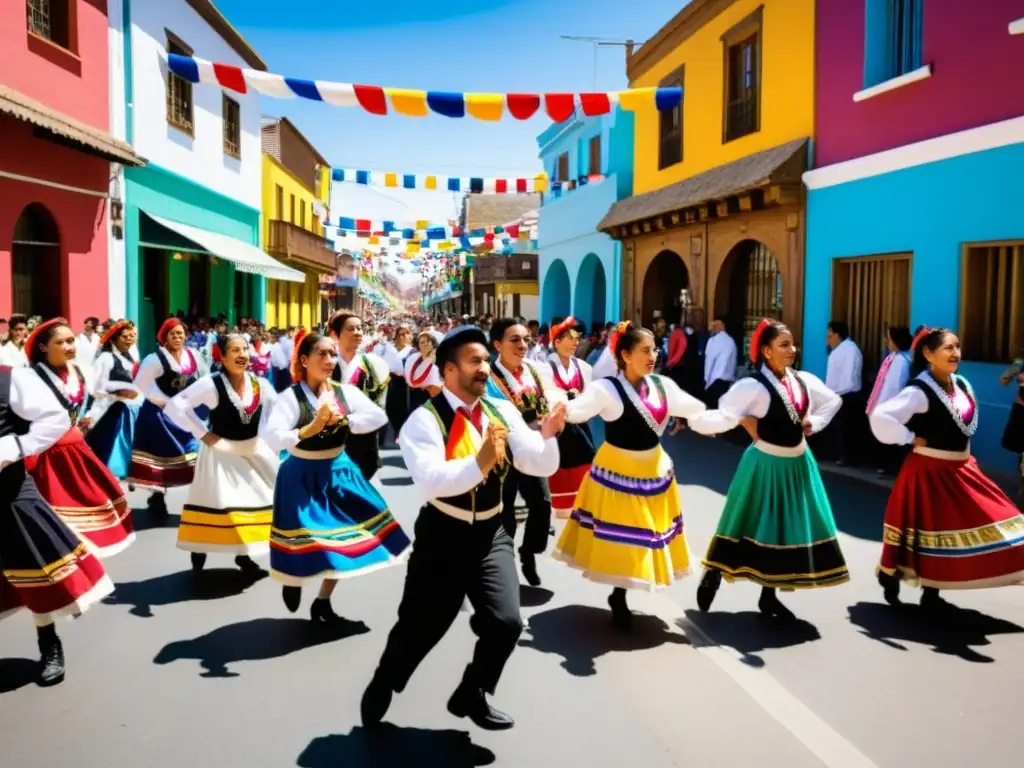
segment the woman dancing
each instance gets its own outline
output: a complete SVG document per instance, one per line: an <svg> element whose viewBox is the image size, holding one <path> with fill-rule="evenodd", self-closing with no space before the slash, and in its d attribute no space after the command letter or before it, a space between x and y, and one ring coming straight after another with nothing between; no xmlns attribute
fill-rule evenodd
<svg viewBox="0 0 1024 768"><path fill-rule="evenodd" d="M103 464L119 479L124 480L129 474L137 418L144 398L133 382L140 366L131 353L137 339L137 332L131 321L121 321L112 325L101 338L100 353L94 361L92 385L93 404L88 413L90 428L85 437L87 443Z"/></svg>
<svg viewBox="0 0 1024 768"><path fill-rule="evenodd" d="M164 492L169 488L188 485L192 482L199 443L190 432L181 428L168 418L163 409L168 400L196 381L201 374L198 358L185 344L186 331L181 319L171 317L164 322L157 334L158 349L143 360L135 380L135 386L147 398L141 407L136 427L129 477L131 483L156 489L147 502L150 510L162 517L168 514Z"/></svg>
<svg viewBox="0 0 1024 768"><path fill-rule="evenodd" d="M560 460L559 469L549 480L552 509L557 517L565 519L570 516L578 490L589 472L595 453L593 438L589 426L584 424L568 424L558 438ZM566 393L567 400L571 401L583 394L591 384L592 378L591 366L575 357L580 341L576 320L571 316L551 327L554 350L549 357L554 387Z"/></svg>
<svg viewBox="0 0 1024 768"><path fill-rule="evenodd" d="M284 585L282 596L288 610L295 613L301 602L301 587L311 581L322 580L319 595L310 608L313 622L338 623L346 621L334 613L329 600L339 579L355 576L400 562L411 543L388 509L385 501L343 450L349 433L366 434L377 430L388 421L384 411L353 385L331 381L337 361L337 350L331 338L301 331L296 335L293 359L293 386L280 395L266 423L264 436L273 451L289 451L289 457L281 464L274 492L270 563L272 576Z"/></svg>
<svg viewBox="0 0 1024 768"><path fill-rule="evenodd" d="M691 429L705 435L723 434L739 425L747 429L754 443L745 450L729 487L722 517L702 564L706 570L697 592L698 607L708 612L723 578L730 582L746 580L762 586L758 607L764 615L789 620L794 616L777 598L776 589L790 590L835 586L849 581L849 573L837 539L834 518L816 462L804 438L822 430L836 414L843 401L812 374L791 370L797 353L792 334L786 325L766 319L759 324L750 341L750 357L757 370L753 376L739 380L719 399L719 407L688 421Z"/></svg>
<svg viewBox="0 0 1024 768"><path fill-rule="evenodd" d="M130 510L122 485L84 440L89 421L82 413L90 393L81 369L72 362L76 357L75 336L65 318L56 318L38 325L28 337L25 348L28 359L42 384L51 391L70 418L70 427L56 443L39 455L27 458L25 464L33 478L40 494L69 527L90 544L99 558L109 557L126 549L135 539Z"/></svg>
<svg viewBox="0 0 1024 768"><path fill-rule="evenodd" d="M866 408L868 418L876 407L895 396L908 384L911 366L911 351L912 335L907 327L892 326L886 329L885 342L888 353L879 368ZM877 473L882 474L898 470L906 451L899 447L882 444L879 447L878 466Z"/></svg>
<svg viewBox="0 0 1024 768"><path fill-rule="evenodd" d="M671 379L653 374L656 357L654 335L646 329L634 327L628 321L619 324L610 342L619 370L618 376L590 382L582 395L568 403L566 420L581 424L598 415L606 422L604 440L579 490L571 516L561 534L553 555L558 560L582 571L585 578L615 587L608 599L614 623L623 629L631 627L632 614L627 604L626 589L652 590L667 586L690 574L689 555L672 461L659 442L671 417L690 419L706 409L702 402L681 391Z"/></svg>
<svg viewBox="0 0 1024 768"><path fill-rule="evenodd" d="M899 394L879 406L871 413L870 424L876 438L885 444L914 446L898 475L885 512L879 579L888 603L899 604L899 580L924 587L920 605L930 612L943 612L951 607L939 594L940 589L970 589L995 587L1024 582L1024 518L1010 499L980 470L970 451L970 440L978 426L978 404L969 382L957 373L961 355L960 339L946 328L923 329L914 339L913 379Z"/></svg>
<svg viewBox="0 0 1024 768"><path fill-rule="evenodd" d="M442 380L435 361L436 352L439 342L431 331L421 331L418 335L416 341L416 351L408 355L404 364L405 379L409 388L410 410L422 405L442 391Z"/></svg>
<svg viewBox="0 0 1024 768"><path fill-rule="evenodd" d="M234 554L236 565L253 580L267 574L251 557L268 554L275 481L279 464L278 457L257 434L270 412L276 394L269 382L250 372L250 345L239 333L218 336L216 344L222 367L221 372L201 378L173 397L163 411L179 428L190 431L202 444L178 529L177 548L190 552L193 570L201 571L209 554ZM195 414L197 409L208 409L209 426Z"/></svg>
<svg viewBox="0 0 1024 768"><path fill-rule="evenodd" d="M410 327L400 323L396 328L393 342L388 342L383 351L383 357L390 370L390 378L385 401L385 410L397 442L402 427L410 412L410 391L405 376L405 361L414 352L411 339L412 335Z"/></svg>

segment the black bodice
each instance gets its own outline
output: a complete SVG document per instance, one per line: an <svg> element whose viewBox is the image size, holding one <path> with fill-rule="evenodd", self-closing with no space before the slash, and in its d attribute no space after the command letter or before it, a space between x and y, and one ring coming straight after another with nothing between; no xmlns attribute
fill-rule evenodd
<svg viewBox="0 0 1024 768"><path fill-rule="evenodd" d="M350 433L348 418L349 409L340 383L332 385L336 400L345 416L335 424L331 426L327 426L316 435L302 440L296 446L299 450L314 452L325 451L344 447ZM316 407L309 403L301 382L293 385L291 389L299 405L300 415L296 428L301 429L314 421L316 414Z"/></svg>
<svg viewBox="0 0 1024 768"><path fill-rule="evenodd" d="M132 384L134 379L133 375L133 371L125 368L120 358L117 354L111 353L113 358L113 364L109 376L109 380L128 384Z"/></svg>
<svg viewBox="0 0 1024 768"><path fill-rule="evenodd" d="M160 391L169 398L173 397L196 381L199 376L198 365L193 354L186 347L182 351L183 358L188 356L195 369L189 374L184 375L172 368L169 353L159 347L156 353L164 370L155 382Z"/></svg>
<svg viewBox="0 0 1024 768"><path fill-rule="evenodd" d="M785 401L771 381L759 371L752 375L768 392L770 397L768 412L758 421L757 430L759 439L767 443L784 447L796 447L805 439L802 422L811 406L807 387L797 374L793 376L801 392L801 404L799 408L792 404L799 420L795 422L790 414Z"/></svg>
<svg viewBox="0 0 1024 768"><path fill-rule="evenodd" d="M660 444L660 435L651 428L628 395L619 377L609 377L623 404L623 414L617 420L605 422L605 437L607 442L618 448L635 451L648 450ZM659 387L659 393L664 403L665 393ZM658 386L656 378L651 376L652 383Z"/></svg>
<svg viewBox="0 0 1024 768"><path fill-rule="evenodd" d="M254 395L259 400L256 408L243 419L239 406L230 396L227 383L221 374L213 374L213 380L218 394L218 405L210 411L210 431L222 439L237 441L248 440L257 437L262 411L264 406L258 379L250 374Z"/></svg>
<svg viewBox="0 0 1024 768"><path fill-rule="evenodd" d="M971 438L960 426L948 409L947 405L929 385L920 379L913 379L907 384L921 390L928 399L928 410L924 413L913 415L905 426L917 436L925 439L928 448L945 451L960 452L967 450ZM969 397L974 407L976 419L978 405L965 380L961 377L955 377L959 386Z"/></svg>
<svg viewBox="0 0 1024 768"><path fill-rule="evenodd" d="M76 424L86 403L88 396L86 389L85 378L80 368L69 362L68 366L72 373L77 376L79 385L82 389L82 398L76 403L72 402L62 389L58 386L44 368L48 368L56 376L56 372L45 363L39 362L34 367L37 374L42 381L51 391L64 409L68 412L72 425Z"/></svg>
<svg viewBox="0 0 1024 768"><path fill-rule="evenodd" d="M537 371L531 364L524 361L523 367L529 371L536 387L536 391L518 394L515 393L507 382L503 374L493 364L491 374L499 390L505 394L506 398L516 406L526 424L531 424L547 414L549 409L541 377Z"/></svg>

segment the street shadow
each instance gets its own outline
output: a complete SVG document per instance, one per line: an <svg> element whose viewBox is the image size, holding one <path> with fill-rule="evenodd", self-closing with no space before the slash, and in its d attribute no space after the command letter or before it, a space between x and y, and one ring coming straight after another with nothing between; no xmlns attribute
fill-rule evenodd
<svg viewBox="0 0 1024 768"><path fill-rule="evenodd" d="M133 527L136 532L141 532L150 530L170 528L177 528L180 522L180 514L170 513L166 515L159 515L155 514L147 507L132 508L131 515Z"/></svg>
<svg viewBox="0 0 1024 768"><path fill-rule="evenodd" d="M381 457L382 466L387 466L404 470L407 469L402 454L398 453L396 454Z"/></svg>
<svg viewBox="0 0 1024 768"><path fill-rule="evenodd" d="M0 694L11 693L29 685L35 682L38 671L38 661L24 658L0 658Z"/></svg>
<svg viewBox="0 0 1024 768"><path fill-rule="evenodd" d="M580 678L596 674L596 660L609 653L652 649L666 643L688 644L686 637L673 631L666 623L657 617L639 613L634 614L632 630L626 631L613 627L610 610L589 606L569 605L534 614L528 618L528 626L519 642L519 646L562 657L562 667L571 674Z"/></svg>
<svg viewBox="0 0 1024 768"><path fill-rule="evenodd" d="M848 535L867 541L882 542L884 513L890 490L849 477L823 472L822 476L835 521L838 530Z"/></svg>
<svg viewBox="0 0 1024 768"><path fill-rule="evenodd" d="M766 662L760 654L766 651L793 647L821 639L821 635L814 625L800 618L789 621L779 621L767 618L758 611L726 612L713 612L705 613L688 608L685 612L686 619L680 621L680 626L685 632L687 623L693 624L714 646L731 648L741 655L743 663L755 668L765 667Z"/></svg>
<svg viewBox="0 0 1024 768"><path fill-rule="evenodd" d="M131 606L130 614L143 618L152 618L154 607L197 601L217 600L239 595L269 575L265 573L255 580L235 568L227 569L207 568L198 573L190 569L157 576L141 581L116 583L114 592L103 600L104 604L114 606Z"/></svg>
<svg viewBox="0 0 1024 768"><path fill-rule="evenodd" d="M991 645L991 635L1024 633L1024 627L971 609L955 609L941 618L928 615L917 605L905 603L897 607L879 603L861 602L849 607L849 620L865 636L896 650L908 651L907 643L931 646L933 652L956 657L975 663L993 663L995 659L977 651L974 647Z"/></svg>
<svg viewBox="0 0 1024 768"><path fill-rule="evenodd" d="M165 665L176 661L197 660L204 671L199 676L205 678L232 678L240 676L229 668L231 664L248 661L264 661L282 657L310 648L369 632L369 628L361 622L346 622L338 627L295 618L260 618L223 626L197 638L169 643L154 658L154 664Z"/></svg>
<svg viewBox="0 0 1024 768"><path fill-rule="evenodd" d="M315 738L301 753L296 763L299 768L395 768L406 764L434 768L472 768L494 764L496 758L493 752L473 742L467 732L452 730L434 730L396 726L387 722L371 729L356 727L348 734L337 734Z"/></svg>
<svg viewBox="0 0 1024 768"><path fill-rule="evenodd" d="M520 603L522 607L538 607L546 604L553 598L554 592L543 587L535 587L528 585L520 584L519 590L520 596Z"/></svg>
<svg viewBox="0 0 1024 768"><path fill-rule="evenodd" d="M414 484L414 482L411 476L404 475L395 477L381 478L380 483L385 486L410 486Z"/></svg>

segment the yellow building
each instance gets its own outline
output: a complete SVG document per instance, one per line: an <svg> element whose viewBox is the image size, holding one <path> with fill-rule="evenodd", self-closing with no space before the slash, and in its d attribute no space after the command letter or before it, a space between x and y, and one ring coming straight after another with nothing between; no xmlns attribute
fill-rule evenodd
<svg viewBox="0 0 1024 768"><path fill-rule="evenodd" d="M693 0L639 50L627 50L627 71L631 88L682 86L684 99L676 110L638 112L635 119L633 196L614 204L598 227L623 243L623 315L649 325L656 310L675 323L685 308L690 324L703 325L711 316L725 316L732 335L748 334L763 316L781 318L799 334L803 310L804 198L801 176L806 169L814 122L814 0Z"/></svg>
<svg viewBox="0 0 1024 768"><path fill-rule="evenodd" d="M267 280L266 323L268 327L304 326L310 328L324 320L320 291L320 275L334 275L336 267L336 255L329 241L325 239L321 215L329 209L331 169L321 155L287 118L264 118L261 128L263 155L262 192L265 249L287 265L303 272L307 279L303 284L273 280Z"/></svg>

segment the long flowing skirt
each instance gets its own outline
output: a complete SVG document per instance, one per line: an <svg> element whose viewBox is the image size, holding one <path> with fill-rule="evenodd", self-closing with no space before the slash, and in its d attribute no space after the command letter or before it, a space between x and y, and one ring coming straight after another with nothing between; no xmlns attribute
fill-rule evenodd
<svg viewBox="0 0 1024 768"><path fill-rule="evenodd" d="M187 485L192 482L198 449L198 441L191 433L178 427L166 416L161 408L147 400L142 406L137 421L128 480L134 484L161 489Z"/></svg>
<svg viewBox="0 0 1024 768"><path fill-rule="evenodd" d="M389 382L385 402L385 410L396 439L399 435L401 429L410 414L409 393L409 388L405 379L399 376L392 376Z"/></svg>
<svg viewBox="0 0 1024 768"><path fill-rule="evenodd" d="M567 424L558 439L560 458L559 470L549 480L552 508L557 517L564 519L569 518L578 492L585 478L588 474L595 454L593 439L588 424Z"/></svg>
<svg viewBox="0 0 1024 768"><path fill-rule="evenodd" d="M385 500L343 451L335 457L306 458L290 455L280 467L274 492L270 563L272 576L286 585L297 587L310 580L347 578L399 563L409 551L410 540L389 511Z"/></svg>
<svg viewBox="0 0 1024 768"><path fill-rule="evenodd" d="M882 554L879 569L890 575L898 574L910 583L942 589L988 588L1024 582L1024 518L1013 503L979 468L974 457L944 458L932 451L927 456L918 449L907 457L897 478L886 508L884 521Z"/></svg>
<svg viewBox="0 0 1024 768"><path fill-rule="evenodd" d="M94 423L86 436L86 441L98 458L117 479L124 479L129 475L136 424L142 404L140 398L139 402L117 401L110 405L98 420Z"/></svg>
<svg viewBox="0 0 1024 768"><path fill-rule="evenodd" d="M805 445L789 448L759 442L746 449L730 484L723 513L702 565L706 569L718 569L727 581L746 580L763 586L787 590L835 586L849 581L849 572L837 539L835 522L817 464L810 449Z"/></svg>
<svg viewBox="0 0 1024 768"><path fill-rule="evenodd" d="M130 507L121 484L108 468L94 453L77 427L72 427L54 446L26 463L41 495L68 526L91 545L101 558L111 556L126 549L135 539Z"/></svg>
<svg viewBox="0 0 1024 768"><path fill-rule="evenodd" d="M78 615L112 592L114 588L99 559L89 548L60 518L40 495L32 478L20 463L6 467L0 475L0 599L0 618L6 617L22 607L37 615Z"/></svg>
<svg viewBox="0 0 1024 768"><path fill-rule="evenodd" d="M598 451L577 495L576 502L553 553L554 558L580 571L590 580L618 587L651 590L667 586L690 574L690 556L684 533L683 518L671 459L660 446L644 451L624 450L605 442Z"/></svg>
<svg viewBox="0 0 1024 768"><path fill-rule="evenodd" d="M241 441L220 440L212 446L204 445L200 449L192 482L178 528L177 548L191 552L222 553L253 556L268 554L275 482L280 462L279 458L259 437Z"/></svg>

